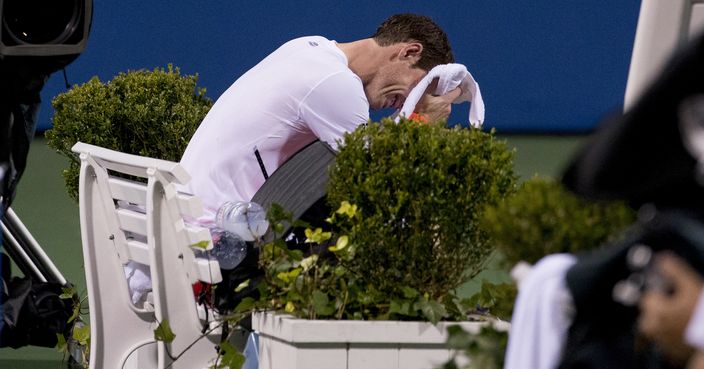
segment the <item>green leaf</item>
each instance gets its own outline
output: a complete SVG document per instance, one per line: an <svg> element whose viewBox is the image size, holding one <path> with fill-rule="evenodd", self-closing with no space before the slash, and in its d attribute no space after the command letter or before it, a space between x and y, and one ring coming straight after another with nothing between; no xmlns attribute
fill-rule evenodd
<svg viewBox="0 0 704 369"><path fill-rule="evenodd" d="M72 322L79 316L80 312L80 304L78 304L73 307L73 309L72 314L67 321L67 323L71 323Z"/></svg>
<svg viewBox="0 0 704 369"><path fill-rule="evenodd" d="M389 309L389 313L397 314L407 316L414 316L417 314L412 314L411 309L411 303L408 301L392 300Z"/></svg>
<svg viewBox="0 0 704 369"><path fill-rule="evenodd" d="M432 323L435 324L441 320L447 313L445 307L440 303L436 301L432 300L421 300L420 305L421 310L426 319Z"/></svg>
<svg viewBox="0 0 704 369"><path fill-rule="evenodd" d="M337 238L336 245L334 246L329 247L329 250L334 252L339 251L343 249L348 245L349 241L349 237L347 235L343 235Z"/></svg>
<svg viewBox="0 0 704 369"><path fill-rule="evenodd" d="M357 212L357 205L352 205L347 201L342 201L340 207L336 210L336 214L342 214L347 215L348 218L351 218L355 216Z"/></svg>
<svg viewBox="0 0 704 369"><path fill-rule="evenodd" d="M175 335L170 327L167 319L162 320L154 331L154 339L158 341L162 341L166 343L171 343L175 339Z"/></svg>
<svg viewBox="0 0 704 369"><path fill-rule="evenodd" d="M57 341L56 350L59 352L67 352L67 343L65 338L63 334L59 333L56 333Z"/></svg>
<svg viewBox="0 0 704 369"><path fill-rule="evenodd" d="M328 295L318 290L317 290L312 293L313 302L313 306L316 313L321 316L328 316L334 313L335 309L330 302Z"/></svg>
<svg viewBox="0 0 704 369"><path fill-rule="evenodd" d="M289 301L288 301L285 306L284 311L287 313L292 313L296 311L297 310L295 305L293 302Z"/></svg>
<svg viewBox="0 0 704 369"><path fill-rule="evenodd" d="M287 283L289 283L295 280L297 276L301 273L302 269L300 268L296 268L286 272L281 272L277 274L277 278Z"/></svg>
<svg viewBox="0 0 704 369"><path fill-rule="evenodd" d="M59 297L61 298L59 299L71 299L75 295L76 291L73 287L62 287L62 293Z"/></svg>
<svg viewBox="0 0 704 369"><path fill-rule="evenodd" d="M256 301L254 298L250 297L244 297L240 302L235 308L234 311L236 313L240 313L247 312L253 309L256 305Z"/></svg>
<svg viewBox="0 0 704 369"><path fill-rule="evenodd" d="M72 337L75 340L81 345L88 345L90 341L90 326L88 325L84 325L82 326L74 326Z"/></svg>
<svg viewBox="0 0 704 369"><path fill-rule="evenodd" d="M220 343L221 356L222 354L218 368L241 369L245 361L245 356L241 353L233 346L227 341L224 341Z"/></svg>
<svg viewBox="0 0 704 369"><path fill-rule="evenodd" d="M249 286L250 280L251 279L248 279L238 285L234 290L236 293L241 291Z"/></svg>
<svg viewBox="0 0 704 369"><path fill-rule="evenodd" d="M207 240L204 240L200 241L191 245L189 245L193 248L197 248L205 250L211 242L212 241Z"/></svg>
<svg viewBox="0 0 704 369"><path fill-rule="evenodd" d="M332 235L331 232L323 232L322 228L317 228L313 230L307 227L304 232L306 236L305 243L321 243L330 239Z"/></svg>
<svg viewBox="0 0 704 369"><path fill-rule="evenodd" d="M318 255L317 254L313 254L306 258L301 261L301 268L302 266L304 272L309 270L311 267L315 265L318 259Z"/></svg>
<svg viewBox="0 0 704 369"><path fill-rule="evenodd" d="M405 298L412 299L413 299L419 296L419 292L415 289L410 287L404 286L402 289L403 294Z"/></svg>
<svg viewBox="0 0 704 369"><path fill-rule="evenodd" d="M313 242L314 232L312 229L308 228L307 227L304 231L306 238L305 242Z"/></svg>
<svg viewBox="0 0 704 369"><path fill-rule="evenodd" d="M473 341L471 334L464 330L458 325L452 325L448 327L448 338L446 343L449 348L454 349L465 349L470 346Z"/></svg>

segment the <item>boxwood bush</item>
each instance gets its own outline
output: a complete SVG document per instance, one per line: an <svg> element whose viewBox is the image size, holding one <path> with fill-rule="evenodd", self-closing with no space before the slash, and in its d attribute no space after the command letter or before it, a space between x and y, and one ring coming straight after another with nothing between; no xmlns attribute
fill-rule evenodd
<svg viewBox="0 0 704 369"><path fill-rule="evenodd" d="M197 87L197 75L181 75L179 69L169 65L166 69L140 70L121 73L112 80L104 84L95 76L89 81L55 97L52 102L55 112L53 118L53 128L46 132L48 145L70 159L69 167L63 173L68 193L74 200L78 200L78 177L80 163L70 148L79 141L127 153L175 161L179 160L194 132L212 105L212 100L205 96L205 89Z"/></svg>
<svg viewBox="0 0 704 369"><path fill-rule="evenodd" d="M403 121L397 124L389 119L377 124L369 124L346 136L331 170L327 199L335 210L345 201L356 206L358 215L342 223L340 232L349 236L350 249L354 249L354 257L343 264L366 285L388 299L409 297L409 291L417 291L428 301L447 302L459 286L481 271L493 250L486 233L478 223L487 205L495 204L514 190L516 177L513 171L513 152L507 149L505 142L496 139L493 132L483 132L477 129L454 128Z"/></svg>
<svg viewBox="0 0 704 369"><path fill-rule="evenodd" d="M494 244L503 256L506 265L510 267L522 260L533 264L547 254L567 252L574 253L594 249L615 238L628 226L635 221L636 212L620 202L595 202L580 198L565 190L560 183L552 179L534 177L522 183L517 192L496 206L488 209L483 220L483 227L489 231Z"/></svg>
<svg viewBox="0 0 704 369"><path fill-rule="evenodd" d="M370 124L346 136L331 173L328 198L335 209L343 200L356 205L361 214L346 230L357 249L356 257L349 267L356 272L365 275L367 280L384 293L398 294L401 287L407 286L429 294L433 298L440 298L479 272L492 250L486 234L478 222L487 205L496 204L504 196L512 191L515 181L512 152L507 149L504 142L496 140L493 134L474 129L453 128L409 122L395 123L386 119L379 124Z"/></svg>
<svg viewBox="0 0 704 369"><path fill-rule="evenodd" d="M260 262L265 269L265 281L258 307L284 311L303 318L421 320L464 320L470 308L456 297L455 289L481 271L493 249L479 222L486 207L497 203L516 188L513 168L513 152L508 150L504 142L496 140L493 133L476 129L448 128L403 120L399 123L385 120L363 126L345 136L330 174L327 197L331 208L335 210L328 220L333 225L331 233L320 228L306 230L306 241L312 246L309 253L288 249L281 239L263 246ZM282 209L273 206L270 215L274 230L281 228L278 223ZM237 310L244 310L254 303L246 301ZM325 257L326 251L331 251L334 258ZM321 252L318 246L331 244Z"/></svg>

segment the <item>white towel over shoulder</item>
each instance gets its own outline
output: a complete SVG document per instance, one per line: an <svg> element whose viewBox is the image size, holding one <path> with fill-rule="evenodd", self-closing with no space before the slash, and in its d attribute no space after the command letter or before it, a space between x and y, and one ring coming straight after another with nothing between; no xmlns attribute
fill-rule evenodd
<svg viewBox="0 0 704 369"><path fill-rule="evenodd" d="M480 128L484 121L485 109L478 83L475 80L464 65L455 63L439 65L430 70L427 74L410 93L397 115L396 122L403 116L407 117L411 115L420 99L427 88L435 78L438 78L438 84L434 94L439 96L447 93L458 87L462 89L462 94L452 102L455 104L466 102L471 102L468 121L471 125Z"/></svg>

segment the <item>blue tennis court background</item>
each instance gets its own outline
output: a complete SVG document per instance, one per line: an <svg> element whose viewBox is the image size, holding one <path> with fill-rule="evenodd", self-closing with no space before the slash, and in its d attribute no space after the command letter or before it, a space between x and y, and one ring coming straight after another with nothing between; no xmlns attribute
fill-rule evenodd
<svg viewBox="0 0 704 369"><path fill-rule="evenodd" d="M638 0L530 0L498 1L494 0L402 1L239 1L235 0L123 1L95 0L93 26L87 49L67 70L69 84L81 84L96 75L105 82L118 73L132 69L163 67L170 63L181 68L182 73L200 75L199 85L207 88L207 95L215 99L239 76L285 41L300 36L317 34L342 42L368 37L383 19L394 13L413 12L430 16L446 30L454 49L457 61L466 65L480 84L487 108L486 127L496 127L500 133L588 133L604 116L621 110L640 3ZM62 73L55 73L42 93L43 101L39 124L40 131L49 128L52 113L50 99L66 89ZM465 122L468 108L466 103L453 112L450 122ZM383 113L372 114L378 119Z"/></svg>

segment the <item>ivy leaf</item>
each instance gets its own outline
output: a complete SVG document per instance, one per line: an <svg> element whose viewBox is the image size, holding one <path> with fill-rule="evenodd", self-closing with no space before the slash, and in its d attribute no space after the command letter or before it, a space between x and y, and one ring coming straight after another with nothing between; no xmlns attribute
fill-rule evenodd
<svg viewBox="0 0 704 369"><path fill-rule="evenodd" d="M288 301L285 306L284 311L287 313L293 313L296 309L294 302Z"/></svg>
<svg viewBox="0 0 704 369"><path fill-rule="evenodd" d="M56 350L59 352L67 352L67 343L65 338L63 334L59 333L56 333L57 341Z"/></svg>
<svg viewBox="0 0 704 369"><path fill-rule="evenodd" d="M211 241L205 240L203 240L196 243L190 245L190 247L195 248L203 249L203 250L207 249L207 248Z"/></svg>
<svg viewBox="0 0 704 369"><path fill-rule="evenodd" d="M300 268L296 268L286 272L281 272L277 274L277 278L287 283L289 283L295 279L301 273L302 269Z"/></svg>
<svg viewBox="0 0 704 369"><path fill-rule="evenodd" d="M75 292L75 289L71 287L63 287L62 290L62 294L58 297L61 299L70 299L74 296Z"/></svg>
<svg viewBox="0 0 704 369"><path fill-rule="evenodd" d="M415 289L407 286L402 288L402 291L405 298L412 299L417 298L415 297L419 296L419 292Z"/></svg>
<svg viewBox="0 0 704 369"><path fill-rule="evenodd" d="M67 323L71 323L72 322L79 316L80 310L80 304L78 304L73 307L73 311L72 314L67 321Z"/></svg>
<svg viewBox="0 0 704 369"><path fill-rule="evenodd" d="M158 341L162 341L166 343L171 343L175 339L175 335L170 327L167 319L162 320L154 331L154 339Z"/></svg>
<svg viewBox="0 0 704 369"><path fill-rule="evenodd" d="M303 272L307 271L314 265L315 265L318 259L318 255L317 254L313 254L306 258L301 261L301 267L303 267Z"/></svg>
<svg viewBox="0 0 704 369"><path fill-rule="evenodd" d="M250 311L256 305L256 301L254 298L250 297L246 297L241 300L239 304L235 307L234 312L236 313L240 313Z"/></svg>
<svg viewBox="0 0 704 369"><path fill-rule="evenodd" d="M306 238L305 242L313 242L314 232L312 229L308 228L306 228L304 232Z"/></svg>
<svg viewBox="0 0 704 369"><path fill-rule="evenodd" d="M239 292L248 287L250 282L250 279L248 279L238 285L235 289L234 292Z"/></svg>
<svg viewBox="0 0 704 369"><path fill-rule="evenodd" d="M222 355L218 368L241 369L245 361L245 356L241 353L233 346L227 341L224 341L220 343L221 356Z"/></svg>
<svg viewBox="0 0 704 369"><path fill-rule="evenodd" d="M449 348L456 349L465 349L471 345L473 341L471 334L463 329L458 325L452 325L447 328L448 334L448 338L446 343Z"/></svg>
<svg viewBox="0 0 704 369"><path fill-rule="evenodd" d="M330 303L328 296L324 293L318 290L317 290L312 293L313 305L314 309L317 314L323 316L328 316L334 313L335 309Z"/></svg>
<svg viewBox="0 0 704 369"><path fill-rule="evenodd" d="M299 219L296 220L295 219L291 225L291 227L296 228L309 228L311 227L310 223Z"/></svg>
<svg viewBox="0 0 704 369"><path fill-rule="evenodd" d="M306 236L305 243L321 243L330 239L332 235L331 232L323 232L322 228L317 228L313 230L307 227L304 232Z"/></svg>
<svg viewBox="0 0 704 369"><path fill-rule="evenodd" d="M411 313L411 309L410 302L406 301L392 300L390 304L389 311L390 314L393 313L406 316L411 316L416 315Z"/></svg>
<svg viewBox="0 0 704 369"><path fill-rule="evenodd" d="M335 252L343 249L348 245L349 241L349 237L347 235L343 235L338 238L335 246L333 246L329 247L329 250Z"/></svg>
<svg viewBox="0 0 704 369"><path fill-rule="evenodd" d="M75 340L81 345L88 345L90 341L90 326L86 325L78 327L79 326L75 326L73 330L72 337Z"/></svg>
<svg viewBox="0 0 704 369"><path fill-rule="evenodd" d="M422 299L419 304L422 312L426 319L434 324L440 321L447 313L445 307L440 303L436 301L432 300L428 301L429 300Z"/></svg>
<svg viewBox="0 0 704 369"><path fill-rule="evenodd" d="M337 214L343 214L348 216L346 217L352 218L356 215L357 211L357 205L352 205L347 201L342 201L341 204L340 209L339 207L336 211Z"/></svg>

